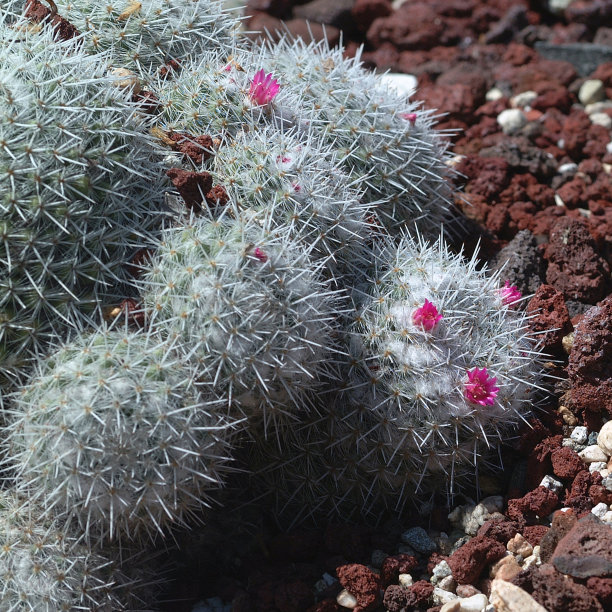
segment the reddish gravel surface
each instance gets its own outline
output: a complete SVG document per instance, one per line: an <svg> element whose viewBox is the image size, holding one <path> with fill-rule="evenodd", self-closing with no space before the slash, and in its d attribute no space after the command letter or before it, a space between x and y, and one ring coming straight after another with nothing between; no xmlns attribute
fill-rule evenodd
<svg viewBox="0 0 612 612"><path fill-rule="evenodd" d="M372 68L414 74L419 85L415 98L443 113L438 128L453 131L451 138L456 161L457 204L469 233L463 237L469 253L480 239L482 259L494 266L507 262L504 274L525 293L535 295L527 305L533 331L546 332L543 343L557 361L548 367L559 378L553 394L513 444L503 451L509 469L486 494L502 496L500 509L462 541L431 554L401 552L397 545L404 530L419 524L415 516L374 529L346 524L274 535L270 529L233 547L219 539L218 560L204 561L182 575L171 595L183 595L185 605L173 603L168 610L189 610L196 598L218 596L231 612L339 612L338 594L345 588L354 611L440 609L433 586L445 582L456 596L491 595L492 577L509 581L551 612L612 610L612 528L590 512L596 505L612 503L611 483L584 461L576 451L595 443L593 436L612 415L612 144L612 0L572 1L563 13L550 14L545 0L450 0L408 1L395 9L388 0L314 0L306 4L289 0L249 0L247 28L273 31L284 23L291 33L308 37L308 18L314 38L321 38L324 24L331 43L337 42L342 30L348 56L365 43L364 62ZM591 54L593 43L608 48L607 60L584 71L582 65L545 57L534 48L538 42L549 46L578 42ZM425 527L430 534L451 533L447 508L435 508ZM600 79L599 108L589 107L579 95L584 81ZM522 128L503 131L497 116L511 107L522 110ZM566 440L584 425L591 438L570 448ZM525 563L538 546L538 563ZM444 567L450 568L445 577L431 578ZM556 483L540 485L547 474ZM412 585L400 576L412 575Z"/></svg>

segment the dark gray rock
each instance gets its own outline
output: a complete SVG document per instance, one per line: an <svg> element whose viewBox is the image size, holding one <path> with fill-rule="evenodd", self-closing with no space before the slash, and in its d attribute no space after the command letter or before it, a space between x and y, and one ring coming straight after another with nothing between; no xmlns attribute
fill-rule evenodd
<svg viewBox="0 0 612 612"><path fill-rule="evenodd" d="M579 43L557 44L545 42L535 42L535 50L546 59L565 61L570 62L581 76L587 76L593 72L600 64L612 61L612 47L589 43Z"/></svg>

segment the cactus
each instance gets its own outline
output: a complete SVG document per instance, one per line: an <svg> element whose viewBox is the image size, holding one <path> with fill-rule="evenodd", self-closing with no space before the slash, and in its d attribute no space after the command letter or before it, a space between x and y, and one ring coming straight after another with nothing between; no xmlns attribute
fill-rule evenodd
<svg viewBox="0 0 612 612"><path fill-rule="evenodd" d="M221 146L213 160L212 174L227 190L238 207L253 209L264 222L274 225L287 225L293 237L312 247L313 256L327 261L333 275L365 265L369 257L367 213L373 214L374 205L361 202L357 189L339 167L336 159L329 147L321 147L312 133L304 140L270 126L254 132L239 131L228 146Z"/></svg>
<svg viewBox="0 0 612 612"><path fill-rule="evenodd" d="M113 78L104 76L104 56L83 54L78 48L78 39L56 43L48 26L37 33L25 28L24 20L11 24L8 14L0 12L0 30L4 36L0 48L0 224L3 245L0 266L0 369L9 370L30 351L36 351L64 327L90 320L101 299L115 293L114 285L127 278L124 265L132 252L150 240L149 235L160 222L162 177L143 115L130 103Z"/></svg>
<svg viewBox="0 0 612 612"><path fill-rule="evenodd" d="M343 378L346 384L334 401L326 400L327 414L295 425L282 450L260 445L252 448L252 463L260 465L256 489L276 491L276 505L294 519L297 507L303 515L318 507L329 514L346 513L358 508L362 516L380 518L381 507L401 513L407 501L444 491L449 499L474 477L531 411L542 374L541 355L534 338L526 331L526 316L517 308L519 295L515 288L500 285L499 272L490 276L476 269L476 255L469 262L451 253L441 240L431 246L422 239L403 236L397 247L390 241L377 252L370 275L370 289L359 305L354 323L347 331L348 362Z"/></svg>
<svg viewBox="0 0 612 612"><path fill-rule="evenodd" d="M99 612L117 612L128 609L126 604L139 590L138 585L128 581L119 569L117 561L100 553L89 550L82 541L82 537L65 531L64 526L56 519L40 519L41 508L9 491L1 490L0 495L0 575L2 583L0 590L0 609L7 611L20 611L53 612L79 610L95 610Z"/></svg>
<svg viewBox="0 0 612 612"><path fill-rule="evenodd" d="M330 290L321 279L322 262L312 262L304 245L295 244L286 228L275 227L271 230L245 214L232 222L223 216L219 219L196 219L184 227L171 228L164 233L161 246L143 277L143 302L145 311L151 313L151 324L171 336L178 336L196 365L200 382L241 410L251 421L250 425L263 422L267 434L271 421L278 427L295 417L295 413L307 409L311 393L317 388L319 376L333 372L334 330L339 309L337 293Z"/></svg>
<svg viewBox="0 0 612 612"><path fill-rule="evenodd" d="M136 71L145 80L150 80L154 71L160 69L166 72L165 64L172 61L176 69L189 54L197 54L212 47L229 47L235 44L236 33L240 24L240 17L233 11L226 9L222 0L148 0L141 2L134 0L120 0L112 4L98 2L94 0L55 0L58 14L85 35L82 39L86 53L94 54L110 50L109 63L112 67ZM31 14L40 0L9 0L14 9L26 9L25 15Z"/></svg>
<svg viewBox="0 0 612 612"><path fill-rule="evenodd" d="M260 62L264 70L277 74L285 87L301 92L301 103L299 107L281 109L285 119L295 124L315 127L325 142L333 144L340 152L348 172L358 180L365 178L366 196L370 201L381 201L378 208L382 219L389 232L393 234L401 224L418 222L419 231L439 233L441 223L446 220L452 197L448 179L449 175L447 145L433 129L433 112L420 110L417 103L407 101L381 80L380 76L364 69L360 64L360 52L352 59L345 59L342 48L330 48L326 41L310 44L284 37L279 43L268 43L267 52Z"/></svg>
<svg viewBox="0 0 612 612"><path fill-rule="evenodd" d="M224 472L228 469L228 441L233 425L224 415L221 403L207 390L196 390L194 375L171 344L160 340L151 330L129 331L108 326L94 333L77 335L73 341L56 347L45 360L37 362L30 380L14 394L7 430L7 461L14 465L18 487L32 499L39 500L45 509L77 523L91 541L138 539L142 536L152 536L170 526L185 523L207 500L211 492L221 485Z"/></svg>

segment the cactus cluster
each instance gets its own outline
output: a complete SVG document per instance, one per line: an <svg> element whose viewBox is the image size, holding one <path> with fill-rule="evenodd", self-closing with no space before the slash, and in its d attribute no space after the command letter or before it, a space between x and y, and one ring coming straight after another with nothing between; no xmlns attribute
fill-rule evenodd
<svg viewBox="0 0 612 612"><path fill-rule="evenodd" d="M452 496L485 463L529 412L541 377L538 346L527 332L517 292L447 247L438 233L452 206L446 141L433 129L434 114L401 97L341 50L284 38L275 45L251 46L238 32L239 18L222 9L221 0L155 0L104 5L92 0L7 0L0 10L0 218L3 246L0 258L0 371L20 374L14 385L4 384L2 459L6 491L0 499L0 524L13 544L0 550L0 608L17 610L128 609L123 576L106 570L105 556L112 545L146 547L181 527L203 520L233 467L252 474L253 488L241 494L269 498L278 520L335 515L376 520L384 509L399 512L411 501L438 488ZM32 533L50 540L39 552L30 548ZM166 200L184 204L180 211L163 208ZM33 601L22 599L30 583Z"/></svg>

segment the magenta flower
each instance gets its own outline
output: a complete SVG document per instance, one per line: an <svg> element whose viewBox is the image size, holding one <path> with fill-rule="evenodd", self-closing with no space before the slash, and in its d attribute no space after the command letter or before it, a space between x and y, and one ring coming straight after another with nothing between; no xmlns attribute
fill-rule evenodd
<svg viewBox="0 0 612 612"><path fill-rule="evenodd" d="M415 325L423 327L425 331L432 331L436 325L443 317L432 303L425 299L425 304L415 310L412 315L412 320Z"/></svg>
<svg viewBox="0 0 612 612"><path fill-rule="evenodd" d="M467 371L468 380L464 384L464 397L470 402L484 406L494 404L499 388L495 386L496 381L496 377L488 377L487 367L480 369L476 367L472 370Z"/></svg>
<svg viewBox="0 0 612 612"><path fill-rule="evenodd" d="M262 69L256 73L250 87L249 94L248 94L251 101L259 105L264 105L270 103L278 93L280 86L278 82L272 79L272 73L265 74L263 69Z"/></svg>
<svg viewBox="0 0 612 612"><path fill-rule="evenodd" d="M253 254L258 260L262 262L266 262L268 258L266 254L258 247L256 247L253 252Z"/></svg>
<svg viewBox="0 0 612 612"><path fill-rule="evenodd" d="M504 305L510 306L516 303L522 296L521 291L515 286L510 286L509 281L506 280L503 289L502 287L499 291L502 301Z"/></svg>
<svg viewBox="0 0 612 612"><path fill-rule="evenodd" d="M399 115L404 119L407 120L411 123L413 124L415 123L417 118L417 114L415 113L403 113Z"/></svg>

